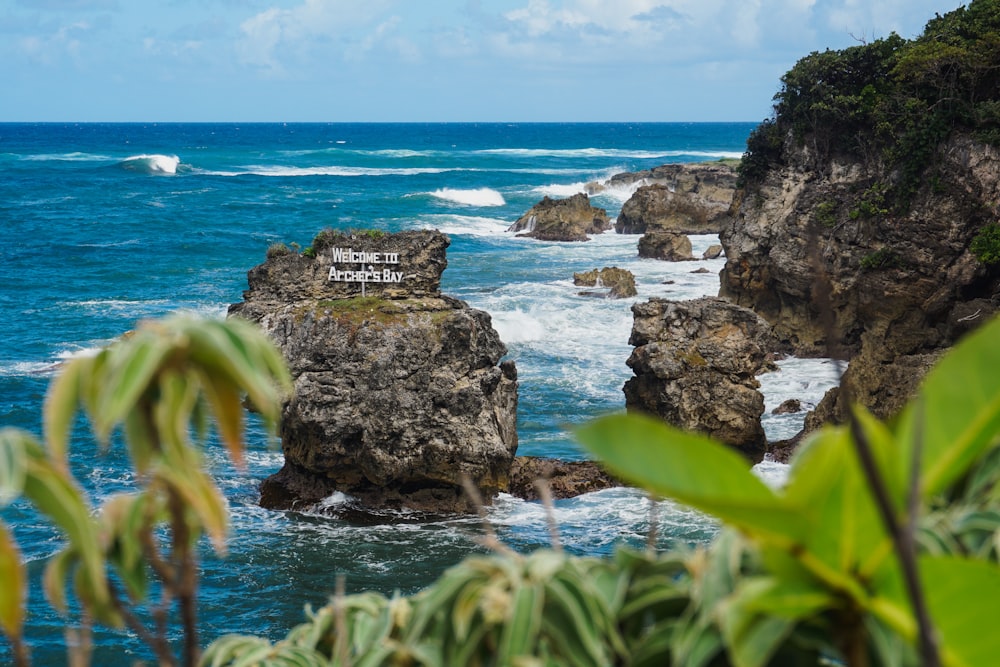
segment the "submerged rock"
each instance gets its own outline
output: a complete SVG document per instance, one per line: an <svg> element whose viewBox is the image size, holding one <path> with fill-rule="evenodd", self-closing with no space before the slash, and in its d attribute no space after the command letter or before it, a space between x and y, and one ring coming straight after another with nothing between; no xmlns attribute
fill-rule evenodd
<svg viewBox="0 0 1000 667"><path fill-rule="evenodd" d="M519 456L514 459L510 477L510 494L526 500L538 500L541 496L535 481L541 480L548 485L554 499L570 498L586 493L622 486L621 482L609 474L597 463L589 461L565 461L548 458Z"/></svg>
<svg viewBox="0 0 1000 667"><path fill-rule="evenodd" d="M626 407L656 416L680 428L704 433L733 446L755 462L763 458L765 437L760 418L764 411L764 400L755 377L759 372L772 369L771 354L777 342L767 322L751 311L715 298L703 298L690 301L671 301L656 298L633 306L634 323L629 343L636 347L627 362L635 374L624 386Z"/></svg>
<svg viewBox="0 0 1000 667"><path fill-rule="evenodd" d="M466 510L461 478L468 476L486 499L507 488L511 463L517 447L516 419L517 389L514 362L499 363L506 350L486 313L439 292L440 276L446 265L447 237L437 232L407 232L389 235L343 235L330 232L319 235L312 246L314 255L282 254L251 270L243 302L230 307L230 314L257 322L273 339L287 360L295 383L295 394L285 407L280 431L286 466L263 485L262 504L278 508L309 502L317 493L344 492L372 508L401 507L436 512Z"/></svg>
<svg viewBox="0 0 1000 667"><path fill-rule="evenodd" d="M587 272L575 273L573 277L574 285L581 286L607 288L607 293L598 294L610 298L625 298L636 296L637 292L634 275L630 271L616 267L605 267L600 270L595 269Z"/></svg>
<svg viewBox="0 0 1000 667"><path fill-rule="evenodd" d="M518 235L548 241L584 241L589 240L588 234L601 234L612 226L604 209L592 206L587 195L582 192L565 199L552 199L546 196L513 224L508 228L507 232L519 232Z"/></svg>

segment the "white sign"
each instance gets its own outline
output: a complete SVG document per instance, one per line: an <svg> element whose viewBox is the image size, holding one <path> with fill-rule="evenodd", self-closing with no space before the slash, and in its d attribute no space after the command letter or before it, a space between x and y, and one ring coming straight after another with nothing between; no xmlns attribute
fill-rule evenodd
<svg viewBox="0 0 1000 667"><path fill-rule="evenodd" d="M390 268L376 268L376 265L399 265L399 253L391 253L355 251L351 248L331 248L333 264L360 264L359 269L349 270L342 270L333 265L329 271L328 280L336 282L360 282L362 286L362 296L365 292L365 284L370 283L402 283L403 273L394 271Z"/></svg>

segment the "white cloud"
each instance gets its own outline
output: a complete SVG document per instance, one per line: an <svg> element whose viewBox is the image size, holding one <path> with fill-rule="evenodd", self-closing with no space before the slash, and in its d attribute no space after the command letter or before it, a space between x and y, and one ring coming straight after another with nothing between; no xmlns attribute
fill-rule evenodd
<svg viewBox="0 0 1000 667"><path fill-rule="evenodd" d="M290 8L271 7L245 20L240 26L241 38L238 44L238 53L244 64L252 65L272 74L283 74L286 70L286 63L290 60L297 60L310 53L312 49L352 30L382 21L384 12L390 3L386 0L368 0L361 2L350 0L306 0Z"/></svg>
<svg viewBox="0 0 1000 667"><path fill-rule="evenodd" d="M92 25L84 20L67 25L61 26L51 33L46 35L30 34L24 36L18 40L18 47L22 55L34 62L47 65L55 64L65 56L78 64L83 46L83 41L86 35L92 31Z"/></svg>

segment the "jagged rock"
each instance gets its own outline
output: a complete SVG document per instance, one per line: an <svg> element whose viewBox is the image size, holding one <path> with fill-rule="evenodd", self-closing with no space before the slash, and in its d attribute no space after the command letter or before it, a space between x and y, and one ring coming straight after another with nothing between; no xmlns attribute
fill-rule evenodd
<svg viewBox="0 0 1000 667"><path fill-rule="evenodd" d="M801 401L797 399L787 399L771 411L771 414L776 415L792 414L802 411L802 406Z"/></svg>
<svg viewBox="0 0 1000 667"><path fill-rule="evenodd" d="M541 497L535 484L536 480L544 480L548 485L555 499L567 498L608 488L622 486L621 482L610 475L597 463L588 461L564 461L546 458L517 456L514 460L510 476L510 494L526 500L537 500Z"/></svg>
<svg viewBox="0 0 1000 667"><path fill-rule="evenodd" d="M703 259L716 259L720 257L723 253L723 247L719 244L712 244L705 250L702 256Z"/></svg>
<svg viewBox="0 0 1000 667"><path fill-rule="evenodd" d="M705 274L710 273L712 272L708 269L704 267L700 267L700 268L694 270L689 273L696 274Z"/></svg>
<svg viewBox="0 0 1000 667"><path fill-rule="evenodd" d="M666 231L688 234L718 233L721 224L709 225L709 209L699 202L693 200L687 195L674 193L664 185L649 185L640 187L623 205L615 224L616 232L626 234L640 234L649 231Z"/></svg>
<svg viewBox="0 0 1000 667"><path fill-rule="evenodd" d="M588 234L600 234L610 228L611 224L605 210L591 205L588 196L582 192L565 199L552 199L546 196L513 224L508 228L507 232L521 232L517 235L548 241L584 241L589 240Z"/></svg>
<svg viewBox="0 0 1000 667"><path fill-rule="evenodd" d="M755 374L773 367L770 354L777 342L767 322L751 311L715 298L703 298L690 301L671 301L656 298L632 306L634 319L630 342L635 348L627 363L636 375L623 386L627 408L655 415L680 428L706 433L733 446L758 462L764 454L765 438L760 421L765 406Z"/></svg>
<svg viewBox="0 0 1000 667"><path fill-rule="evenodd" d="M613 176L606 185L610 187L623 187L637 183L643 183L623 206L615 226L618 233L643 233L648 230L659 229L688 234L718 233L729 220L729 210L736 184L736 173L732 165L723 163L666 164L650 170Z"/></svg>
<svg viewBox="0 0 1000 667"><path fill-rule="evenodd" d="M638 243L638 257L657 259L668 261L688 261L695 260L692 254L692 245L689 238L684 234L667 231L647 231L640 239Z"/></svg>
<svg viewBox="0 0 1000 667"><path fill-rule="evenodd" d="M507 350L491 325L490 316L438 291L440 276L446 265L447 237L437 232L407 232L384 236L321 234L313 243L314 256L276 255L249 272L250 288L229 313L260 323L288 360L296 391L285 407L280 431L286 467L265 485L261 501L275 508L306 502L317 493L335 490L351 495L369 507L402 507L430 511L463 511L467 507L460 480L467 474L486 499L507 488L510 466L516 450L516 371L512 362L498 363ZM366 297L360 297L361 283L330 280L330 276L352 279L364 268L368 279L379 273L380 282L365 282ZM364 262L339 261L347 252L366 253Z"/></svg>
<svg viewBox="0 0 1000 667"><path fill-rule="evenodd" d="M636 296L637 292L634 275L630 271L616 267L605 267L600 270L595 269L587 272L573 274L574 285L580 286L608 288L608 292L599 294L611 298L625 298Z"/></svg>
<svg viewBox="0 0 1000 667"><path fill-rule="evenodd" d="M1000 266L985 266L969 252L970 243L984 224L997 219L1000 188L1000 150L956 134L940 148L935 159L933 179L927 178L907 200L907 213L897 213L880 199L889 178L876 159L865 164L836 157L820 161L809 147L788 139L782 152L782 166L770 169L754 192L737 192L734 203L735 218L719 235L727 257L719 295L756 311L770 321L787 348L802 356L826 356L828 334L813 291L825 282L816 279L815 256L830 284L826 292L834 321L833 332L852 359L845 380L851 382L853 397L879 417L888 417L903 405L935 358L968 330L1000 308ZM812 428L825 419L843 419L845 410L836 391L823 400L806 424Z"/></svg>

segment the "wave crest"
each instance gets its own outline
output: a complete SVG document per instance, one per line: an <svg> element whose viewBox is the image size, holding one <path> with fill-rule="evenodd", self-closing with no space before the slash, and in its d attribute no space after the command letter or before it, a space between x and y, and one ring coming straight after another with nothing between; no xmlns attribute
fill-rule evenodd
<svg viewBox="0 0 1000 667"><path fill-rule="evenodd" d="M171 175L176 174L180 159L177 155L148 154L141 154L128 157L118 164L121 168L142 173L151 174L167 174Z"/></svg>
<svg viewBox="0 0 1000 667"><path fill-rule="evenodd" d="M462 189L442 188L429 193L433 197L455 203L471 206L503 206L507 204L501 193L493 189L484 187L477 189Z"/></svg>

